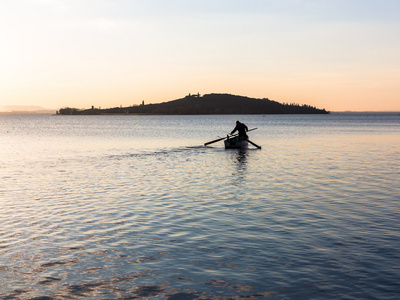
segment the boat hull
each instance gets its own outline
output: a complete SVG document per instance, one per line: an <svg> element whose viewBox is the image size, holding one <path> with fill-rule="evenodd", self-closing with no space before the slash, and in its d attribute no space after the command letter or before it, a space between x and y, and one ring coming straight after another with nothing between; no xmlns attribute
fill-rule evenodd
<svg viewBox="0 0 400 300"><path fill-rule="evenodd" d="M248 141L246 140L241 140L236 137L234 138L228 139L224 141L225 147L225 149L237 149L246 148L248 145Z"/></svg>

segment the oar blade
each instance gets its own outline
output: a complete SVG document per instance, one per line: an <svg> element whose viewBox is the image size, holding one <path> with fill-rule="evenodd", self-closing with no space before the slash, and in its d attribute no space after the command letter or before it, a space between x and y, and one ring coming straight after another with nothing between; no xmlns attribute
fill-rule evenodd
<svg viewBox="0 0 400 300"><path fill-rule="evenodd" d="M259 149L261 149L261 146L260 146L249 140L247 140L248 142L254 146Z"/></svg>

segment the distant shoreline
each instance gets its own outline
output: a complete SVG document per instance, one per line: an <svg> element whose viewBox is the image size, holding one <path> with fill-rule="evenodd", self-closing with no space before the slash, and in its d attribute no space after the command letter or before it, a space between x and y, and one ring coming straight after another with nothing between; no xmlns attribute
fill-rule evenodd
<svg viewBox="0 0 400 300"><path fill-rule="evenodd" d="M253 98L238 95L214 93L202 95L198 94L190 94L182 98L165 102L152 104L145 104L144 100L140 105L135 105L127 107L118 107L102 109L93 106L89 109L82 109L67 107L60 109L56 114L67 115L89 115L112 114L137 114L160 115L216 115L267 114L329 114L329 111L305 104L291 103L282 103L266 98Z"/></svg>
<svg viewBox="0 0 400 300"><path fill-rule="evenodd" d="M341 115L400 115L400 111L330 111L330 114ZM34 112L17 111L13 112L0 112L0 116L10 116L27 115L25 116L34 115L42 115L63 116L67 116L60 114L56 114L56 112ZM101 113L100 116L125 115L125 116L144 115L165 115L163 114L141 113ZM232 115L256 115L254 114L229 114ZM217 114L196 114L199 115L219 115ZM269 115L267 114L260 114L263 115ZM177 115L182 115L180 114L174 114ZM225 114L219 114L222 115L227 115ZM284 113L280 115L285 115Z"/></svg>
<svg viewBox="0 0 400 300"><path fill-rule="evenodd" d="M388 114L393 115L400 114L400 111L332 111L329 113L334 114L366 114L364 115L371 114Z"/></svg>
<svg viewBox="0 0 400 300"><path fill-rule="evenodd" d="M0 115L54 115L56 114L56 110L51 110L53 111L48 111L44 112L40 111L19 111L5 112L1 112L0 110Z"/></svg>

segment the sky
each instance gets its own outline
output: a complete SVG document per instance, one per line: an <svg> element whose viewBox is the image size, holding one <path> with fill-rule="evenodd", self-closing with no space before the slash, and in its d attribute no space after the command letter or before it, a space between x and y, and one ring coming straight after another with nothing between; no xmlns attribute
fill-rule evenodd
<svg viewBox="0 0 400 300"><path fill-rule="evenodd" d="M37 106L54 109L65 107L88 108L92 106L104 108L163 102L181 98L190 93L226 93L257 98L268 98L280 102L306 104L333 111L400 111L400 0L392 0L158 0L0 0L0 107L15 105Z"/></svg>

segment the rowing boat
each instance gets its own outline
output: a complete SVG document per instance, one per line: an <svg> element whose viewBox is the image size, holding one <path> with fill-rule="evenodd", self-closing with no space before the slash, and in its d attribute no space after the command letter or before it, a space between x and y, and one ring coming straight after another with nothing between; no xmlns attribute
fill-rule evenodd
<svg viewBox="0 0 400 300"><path fill-rule="evenodd" d="M225 149L235 149L246 148L248 145L248 141L244 139L241 139L237 136L229 138L228 138L224 141L225 147Z"/></svg>
<svg viewBox="0 0 400 300"><path fill-rule="evenodd" d="M226 149L230 149L234 148L239 149L248 147L248 143L249 143L256 147L257 149L261 149L261 146L258 145L248 139L243 139L238 137L238 134L234 135L229 135L228 133L227 137L219 138L215 140L208 142L204 143L204 146L207 146L213 143L224 140L225 148ZM247 132L257 129L258 128L252 128L254 129L249 129Z"/></svg>

